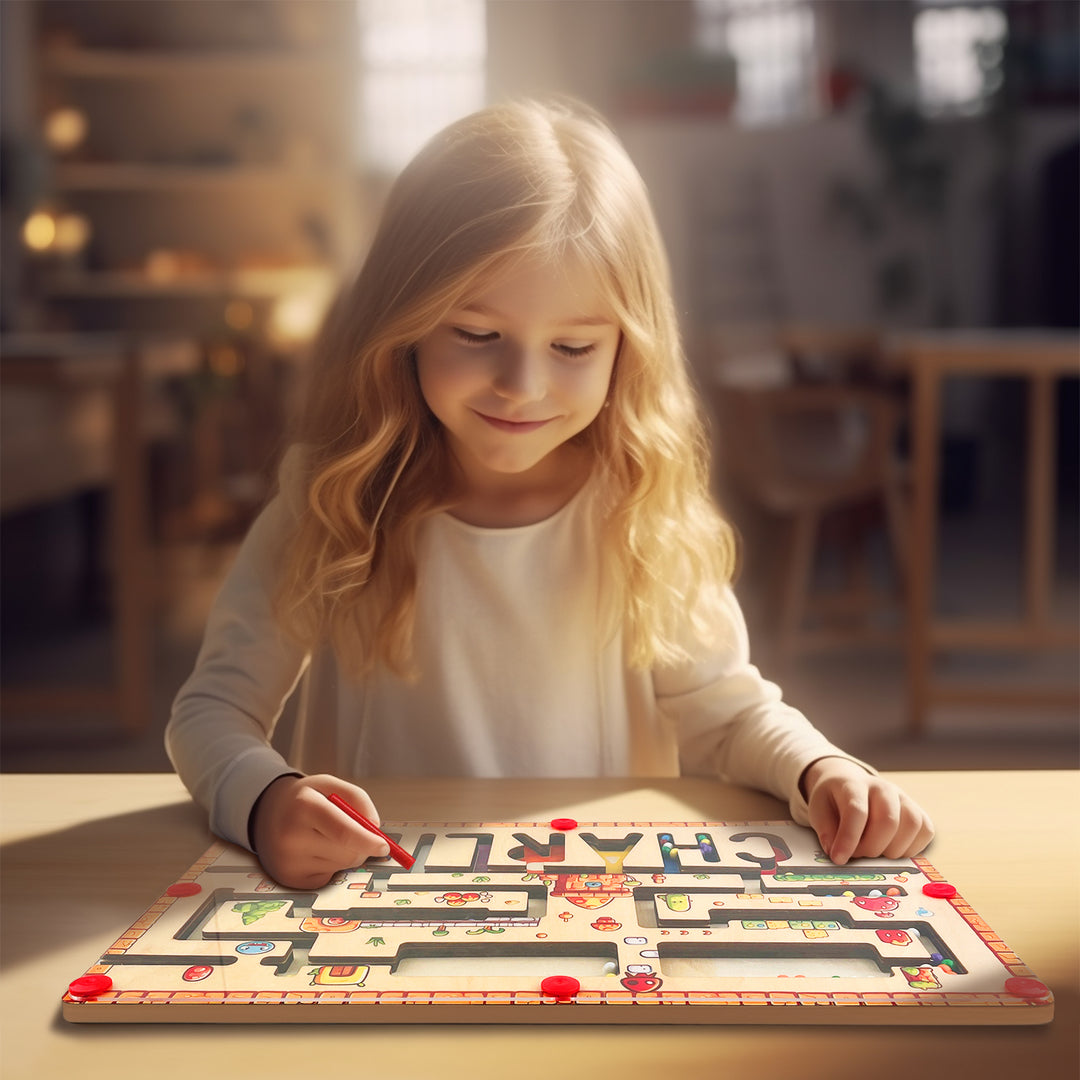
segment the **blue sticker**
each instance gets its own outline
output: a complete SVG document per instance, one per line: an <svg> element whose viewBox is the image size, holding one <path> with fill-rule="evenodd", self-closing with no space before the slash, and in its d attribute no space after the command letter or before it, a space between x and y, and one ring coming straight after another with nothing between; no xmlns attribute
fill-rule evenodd
<svg viewBox="0 0 1080 1080"><path fill-rule="evenodd" d="M259 954L268 952L273 950L274 946L274 942L264 941L249 941L239 944L236 948L236 952L243 954Z"/></svg>

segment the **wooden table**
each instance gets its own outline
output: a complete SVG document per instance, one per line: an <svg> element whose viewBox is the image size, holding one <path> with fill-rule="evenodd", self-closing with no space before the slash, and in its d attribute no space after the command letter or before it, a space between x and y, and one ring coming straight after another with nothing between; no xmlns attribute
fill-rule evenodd
<svg viewBox="0 0 1080 1080"><path fill-rule="evenodd" d="M0 1000L0 1075L6 1080L110 1080L139 1074L162 1080L330 1077L355 1074L369 1080L480 1080L511 1074L517 1080L565 1075L617 1077L817 1076L890 1078L961 1075L986 1080L1038 1076L1043 1080L1076 1080L1080 1002L1077 910L1080 875L1080 774L1069 772L897 773L895 777L932 813L940 833L928 855L1056 994L1055 1021L1041 1027L615 1027L260 1025L74 1025L60 1018L62 991L211 841L202 815L173 775L2 776L2 996ZM460 781L377 781L369 786L385 818L403 820L549 819L560 815L607 820L772 819L785 816L784 806L766 795L704 780Z"/></svg>
<svg viewBox="0 0 1080 1080"><path fill-rule="evenodd" d="M1080 338L1074 333L1023 331L967 331L913 334L894 338L884 344L889 363L909 374L912 387L912 442L913 498L908 590L909 729L921 734L933 704L1040 704L1076 708L1077 685L1058 687L992 687L939 680L934 673L934 656L944 650L997 652L1075 649L1080 646L1080 628L1053 621L1051 609L1054 527L1055 388L1058 378L1080 374ZM950 377L1020 377L1028 384L1025 504L1024 513L1023 613L1017 620L942 618L934 608L934 584L937 551L942 397L945 380Z"/></svg>

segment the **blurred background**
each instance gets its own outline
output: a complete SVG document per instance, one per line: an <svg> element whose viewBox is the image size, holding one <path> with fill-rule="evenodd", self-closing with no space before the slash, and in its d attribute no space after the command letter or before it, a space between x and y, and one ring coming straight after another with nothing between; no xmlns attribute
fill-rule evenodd
<svg viewBox="0 0 1080 1080"><path fill-rule="evenodd" d="M308 366L310 339L337 284L362 258L389 181L429 135L457 116L510 96L570 93L598 107L616 128L649 184L669 252L684 337L714 437L716 492L743 538L739 590L761 665L832 739L883 768L1076 768L1078 760L1078 496L1080 5L1069 0L0 0L0 464L2 660L0 766L7 771L156 771L170 768L160 741L172 698L193 664L208 606L245 530L266 496Z"/></svg>

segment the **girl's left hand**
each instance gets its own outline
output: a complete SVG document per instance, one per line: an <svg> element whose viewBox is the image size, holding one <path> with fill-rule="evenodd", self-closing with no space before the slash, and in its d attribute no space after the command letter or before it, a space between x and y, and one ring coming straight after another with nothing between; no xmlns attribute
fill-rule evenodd
<svg viewBox="0 0 1080 1080"><path fill-rule="evenodd" d="M934 836L934 827L926 813L901 789L889 781L869 773L854 762L838 757L827 757L814 762L804 772L800 785L807 796L810 824L817 833L824 852L835 864L842 865L854 857L882 857L897 859L912 856L924 850Z"/></svg>

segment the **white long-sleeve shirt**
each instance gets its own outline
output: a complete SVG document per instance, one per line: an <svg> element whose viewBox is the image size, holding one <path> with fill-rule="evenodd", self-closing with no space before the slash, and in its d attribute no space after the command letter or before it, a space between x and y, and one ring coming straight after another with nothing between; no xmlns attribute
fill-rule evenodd
<svg viewBox="0 0 1080 1080"><path fill-rule="evenodd" d="M693 662L643 672L625 664L622 633L605 637L600 626L601 586L594 485L589 483L558 512L537 524L503 529L480 528L442 512L425 522L420 538L414 653L421 677L409 682L380 667L360 682L341 671L329 647L307 655L278 631L270 607L274 551L299 497L298 451L283 463L281 490L251 528L213 606L195 669L177 696L165 738L169 755L184 784L209 812L213 832L248 847L248 818L259 793L276 777L292 772L329 772L359 783L371 776L551 777L707 775L759 788L788 801L794 819L806 824L806 804L797 787L803 769L821 756L848 756L827 741L749 661L745 623L733 594L726 593L721 648L699 653ZM269 743L277 719L300 680L304 679L292 749L286 761Z"/></svg>

